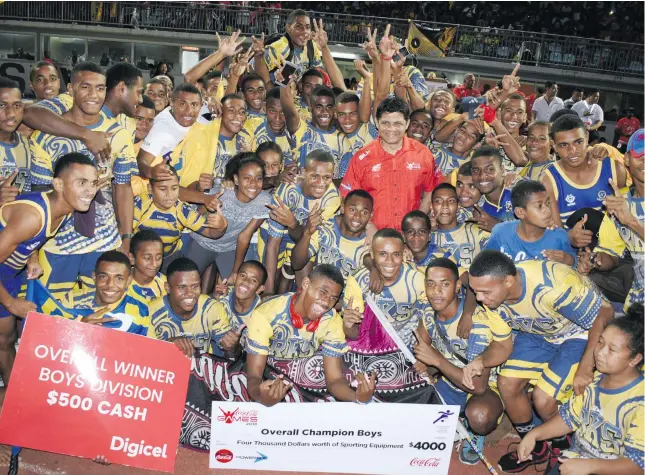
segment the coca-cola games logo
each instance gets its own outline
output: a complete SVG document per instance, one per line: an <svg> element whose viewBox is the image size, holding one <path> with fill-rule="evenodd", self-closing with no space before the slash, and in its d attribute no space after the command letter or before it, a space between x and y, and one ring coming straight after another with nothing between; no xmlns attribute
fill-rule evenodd
<svg viewBox="0 0 645 475"><path fill-rule="evenodd" d="M232 461L234 457L234 455L230 450L224 449L219 449L215 454L215 460L221 463L228 463Z"/></svg>
<svg viewBox="0 0 645 475"><path fill-rule="evenodd" d="M440 464L440 459L436 458L421 459L419 458L413 458L410 462L410 466L425 467L438 467Z"/></svg>
<svg viewBox="0 0 645 475"><path fill-rule="evenodd" d="M234 411L226 411L220 407L219 408L222 414L217 417L217 421L223 422L227 424L231 424L235 422L241 422L247 425L257 425L258 419L257 415L257 411L253 410L249 411L242 411L238 408Z"/></svg>

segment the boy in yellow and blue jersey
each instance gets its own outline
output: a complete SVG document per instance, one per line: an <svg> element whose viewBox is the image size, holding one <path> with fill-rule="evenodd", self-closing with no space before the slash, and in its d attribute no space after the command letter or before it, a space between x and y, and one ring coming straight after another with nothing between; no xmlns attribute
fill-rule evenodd
<svg viewBox="0 0 645 475"><path fill-rule="evenodd" d="M117 248L122 245L120 230L126 245L131 237L132 223L132 198L131 177L138 172L130 134L112 119L107 119L101 108L106 92L106 77L100 68L92 63L79 63L72 72L72 87L74 104L64 117L91 130L109 133L112 153L111 162L99 164L104 180L112 181L114 190L113 204L110 199L111 193L99 194L86 215L75 215L42 250L39 258L45 272L41 280L56 297L70 291L79 277L90 277L97 258L103 252ZM31 137L32 157L32 185L50 186L52 170L59 158L67 151L77 151L90 155L83 142L36 131ZM61 97L46 101L60 112L66 107ZM124 99L123 110L136 106ZM134 76L136 80L131 88L136 88L140 77ZM123 79L119 84L126 84Z"/></svg>
<svg viewBox="0 0 645 475"><path fill-rule="evenodd" d="M313 68L305 71L301 78L297 84L297 94L294 98L294 105L301 120L308 121L312 120L310 103L312 91L318 86L324 85L324 76L319 69Z"/></svg>
<svg viewBox="0 0 645 475"><path fill-rule="evenodd" d="M313 356L320 350L326 389L335 400L365 404L371 402L375 387L375 374L368 379L362 373L357 375L358 388L355 392L343 375L343 355L349 350L343 332L343 321L334 309L343 289L344 281L338 269L330 265L323 264L314 268L311 274L303 280L300 292L272 297L255 309L248 323L248 335L245 347L247 354L246 368L249 396L255 401L267 406L271 406L281 401L291 389L291 384L284 381L282 374L272 380L263 381L269 358L298 361Z"/></svg>
<svg viewBox="0 0 645 475"><path fill-rule="evenodd" d="M134 203L134 230L152 230L159 234L164 244L164 257L168 259L182 249L181 235L186 230L195 231L214 239L221 237L226 229L226 220L221 213L202 214L193 206L179 200L179 181L176 171L169 166L172 176L171 180L159 181L150 179L151 193L137 196Z"/></svg>
<svg viewBox="0 0 645 475"><path fill-rule="evenodd" d="M529 260L514 264L510 258L499 251L485 250L476 257L470 267L469 284L480 302L496 312L516 333L512 347L494 351L492 345L485 353L494 352L494 359L489 353L487 367L493 367L505 362L498 379L501 395L508 415L521 437L541 422L538 417L546 422L557 414L558 401L566 401L572 393L581 394L593 378L593 350L605 326L614 316L614 310L591 282L568 266L557 262ZM515 450L500 458L499 464L503 471L515 471L549 460L550 448L544 441L532 452L532 460L520 462ZM538 416L533 414L526 390L528 384L534 384L532 401ZM568 439L555 439L551 445L560 450L568 448Z"/></svg>
<svg viewBox="0 0 645 475"><path fill-rule="evenodd" d="M257 151L258 146L266 142L274 142L281 148L285 163L289 164L294 161L293 149L295 144L291 135L287 130L280 100L280 92L279 88L273 88L266 93L266 110L267 112L265 117L251 117L247 119L243 130L250 139L250 151Z"/></svg>
<svg viewBox="0 0 645 475"><path fill-rule="evenodd" d="M456 132L452 144L433 144L429 147L435 158L436 165L446 177L465 163L474 147L481 139L483 135L477 126L475 120L469 120L460 125Z"/></svg>
<svg viewBox="0 0 645 475"><path fill-rule="evenodd" d="M250 138L247 133L243 128L247 118L247 106L243 97L239 94L228 94L222 98L222 114L214 169L213 176L221 179L224 177L226 165L233 156L242 151L246 151L249 147L250 143Z"/></svg>
<svg viewBox="0 0 645 475"><path fill-rule="evenodd" d="M574 433L571 449L556 453L559 459L550 473L579 473L641 475L645 467L644 419L645 415L645 384L642 370L643 358L643 324L644 316L642 304L636 304L629 308L625 317L612 321L602 334L598 344L594 350L594 357L598 372L592 383L580 394L563 404L554 418L534 429L524 437L518 449L520 460L525 460L530 454L537 441Z"/></svg>
<svg viewBox="0 0 645 475"><path fill-rule="evenodd" d="M0 189L0 205L13 200L18 194L31 192L30 164L31 156L29 141L16 131L22 122L24 110L24 105L18 83L2 76L0 80L0 179L11 180L7 183L3 183Z"/></svg>
<svg viewBox="0 0 645 475"><path fill-rule="evenodd" d="M455 180L454 185L456 189L459 200L459 207L457 213L457 222L461 224L465 222L474 220L473 215L476 205L482 206L483 202L483 198L481 193L473 183L472 172L472 163L469 161L459 167L456 174L454 174Z"/></svg>
<svg viewBox="0 0 645 475"><path fill-rule="evenodd" d="M320 218L314 222L309 218L301 239L296 243L291 256L291 264L294 270L300 270L308 264L315 257L315 265L322 264L330 264L338 268L346 279L363 265L363 257L369 253L369 247L366 242L366 227L372 216L373 206L373 199L370 194L362 190L354 190L345 198L342 209L342 214L322 223L318 226L316 225Z"/></svg>
<svg viewBox="0 0 645 475"><path fill-rule="evenodd" d="M312 117L310 122L300 118L294 105L294 100L290 85L280 89L281 102L286 121L287 129L295 139L294 157L301 167L305 167L305 159L311 151L324 151L330 154L334 160L334 179L340 178L341 138L341 134L333 125L336 110L334 93L328 88L324 86L317 86L310 95L310 100Z"/></svg>
<svg viewBox="0 0 645 475"><path fill-rule="evenodd" d="M334 162L332 156L323 151L313 151L308 155L305 164L303 185L291 184L281 184L276 191L271 206L272 212L269 219L261 226L258 247L259 255L264 258L263 264L267 267L268 277L266 287L268 293L274 293L275 273L281 267L290 265L290 255L296 241L300 239L304 231L305 225L310 213L317 209L325 221L330 219L335 215L341 204L340 194L332 182Z"/></svg>
<svg viewBox="0 0 645 475"><path fill-rule="evenodd" d="M33 193L22 196L0 208L0 290L0 342L0 374L4 381L8 381L15 356L15 342L17 338L16 317L25 318L28 312L36 309L35 305L17 297L19 292L23 276L22 271L27 266L26 278L31 279L37 278L37 271L30 265L30 261L41 246L56 233L61 226L69 219L74 211L87 211L94 196L98 179L95 164L87 157L76 152L60 158L54 171L53 191L46 193Z"/></svg>
<svg viewBox="0 0 645 475"><path fill-rule="evenodd" d="M153 326L159 339L173 342L189 357L194 356L196 349L201 353L218 353L221 348L227 357L239 352L239 336L233 333L224 307L214 299L201 293L201 280L197 265L192 261L186 258L180 257L172 262L168 267L166 288L167 294L151 302L149 307ZM230 334L229 338L225 339L226 334Z"/></svg>
<svg viewBox="0 0 645 475"><path fill-rule="evenodd" d="M449 251L431 242L431 221L427 214L419 210L413 210L405 215L402 222L402 230L405 243L412 253L414 260L413 264L418 269L421 274L425 274L427 266L433 259L440 257L450 257Z"/></svg>
<svg viewBox="0 0 645 475"><path fill-rule="evenodd" d="M403 261L404 243L403 238L399 232L389 228L385 228L378 231L373 237L370 249L374 271L378 272L383 282L383 290L375 296L376 303L383 311L387 318L406 344L410 345L414 341L413 332L419 326L420 320L414 317L412 310L417 302L426 300L423 274L417 270L416 266ZM355 273L348 277L343 299L343 310L351 309L363 313L365 306L365 298L370 290L371 272L367 267L361 267ZM359 332L359 325L355 325L350 328L345 327L345 333L348 339L357 339Z"/></svg>
<svg viewBox="0 0 645 475"><path fill-rule="evenodd" d="M560 160L546 167L542 174L541 181L544 185L551 199L553 212L553 218L556 225L563 225L576 210L583 208L592 208L600 210L605 197L613 192L609 182L610 178L620 188L625 187L626 177L626 171L622 164L613 160L606 160L599 161L587 154L588 133L581 119L572 115L563 115L552 124L551 131L551 137L557 154ZM579 247L576 242L571 242L575 247Z"/></svg>
<svg viewBox="0 0 645 475"><path fill-rule="evenodd" d="M420 340L414 348L417 359L425 365L437 368L443 374L435 386L445 404L460 406L470 428L474 433L475 442L482 451L485 436L494 430L504 411L497 388L497 368L487 368L475 381L476 387L472 390L462 385L463 367L487 348L491 341L502 341L511 338L511 329L499 318L492 324L487 315L490 311L478 306L473 316L473 325L468 338L458 337L458 326L463 313L465 298L462 294L461 282L456 264L449 259L438 258L430 262L425 275L425 290L429 302L418 302L414 310L419 316L426 331L419 331ZM470 448L470 444L465 444L460 454L460 459L463 463L474 464L480 462L477 454Z"/></svg>
<svg viewBox="0 0 645 475"><path fill-rule="evenodd" d="M90 310L95 313L87 315L83 313L76 318L84 323L97 324L129 333L155 338L155 333L151 323L147 303L128 294L128 289L132 279L130 260L126 255L118 251L106 251L98 258L93 276L94 282L94 288L89 289L73 290L61 299L61 304L65 307L76 310ZM74 317L74 315L62 315L67 318Z"/></svg>
<svg viewBox="0 0 645 475"><path fill-rule="evenodd" d="M473 154L471 158L473 182L483 196L483 202L481 206L475 204L475 211L472 219L483 229L490 232L495 225L502 222L515 220L511 197L511 190L504 185L504 171L502 165L502 158L498 149L489 145L484 145L477 149Z"/></svg>
<svg viewBox="0 0 645 475"><path fill-rule="evenodd" d="M460 267L467 270L474 258L485 246L490 234L482 229L475 223L467 222L459 224L457 220L458 202L458 196L455 187L447 183L441 183L432 192L432 212L437 224L437 229L431 234L430 241L432 245L445 249Z"/></svg>
<svg viewBox="0 0 645 475"><path fill-rule="evenodd" d="M165 288L166 278L160 271L163 263L163 242L160 236L154 230L142 230L135 233L130 243L130 249L129 256L133 269L133 278L128 290L129 294L142 300L148 302L163 296L166 292Z"/></svg>
<svg viewBox="0 0 645 475"><path fill-rule="evenodd" d="M223 295L218 298L218 302L224 306L230 323L234 330L239 330L239 328L246 325L252 313L261 302L260 295L264 290L264 285L268 276L266 270L260 262L254 260L244 261L235 277L235 282L231 290L227 287L225 291L229 293Z"/></svg>

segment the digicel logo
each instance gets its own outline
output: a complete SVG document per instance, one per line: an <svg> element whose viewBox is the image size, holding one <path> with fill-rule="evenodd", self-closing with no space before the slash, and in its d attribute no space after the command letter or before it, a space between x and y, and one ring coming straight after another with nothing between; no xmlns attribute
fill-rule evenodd
<svg viewBox="0 0 645 475"><path fill-rule="evenodd" d="M232 461L234 456L232 452L229 450L225 449L221 449L215 453L215 460L221 463L227 463Z"/></svg>

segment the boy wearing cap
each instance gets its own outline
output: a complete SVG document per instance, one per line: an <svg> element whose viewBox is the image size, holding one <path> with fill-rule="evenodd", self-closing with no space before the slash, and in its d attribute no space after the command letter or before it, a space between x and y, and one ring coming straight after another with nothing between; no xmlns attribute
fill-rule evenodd
<svg viewBox="0 0 645 475"><path fill-rule="evenodd" d="M601 226L598 238L598 245L593 253L587 249L579 254L578 272L589 273L593 270L608 271L616 268L620 263L619 259L627 248L634 261L634 277L625 304L625 311L632 303L643 302L643 278L645 219L645 214L643 210L645 181L644 152L643 140L645 133L645 129L639 129L629 139L625 156L625 165L632 179L632 187L620 190L614 181L610 182L614 192L613 196L608 195L603 203L621 239L616 239L614 231Z"/></svg>

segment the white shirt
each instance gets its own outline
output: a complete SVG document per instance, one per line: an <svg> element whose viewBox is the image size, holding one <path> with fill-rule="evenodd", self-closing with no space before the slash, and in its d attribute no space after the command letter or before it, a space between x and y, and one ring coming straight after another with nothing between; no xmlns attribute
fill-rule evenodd
<svg viewBox="0 0 645 475"><path fill-rule="evenodd" d="M557 97L553 98L550 103L547 103L545 96L541 96L534 102L532 110L536 113L536 121L549 121L552 114L564 108L564 104L563 100Z"/></svg>
<svg viewBox="0 0 645 475"><path fill-rule="evenodd" d="M588 104L586 100L582 100L573 105L571 109L573 111L575 111L585 124L592 125L597 122L604 120L604 113L601 107L597 104Z"/></svg>
<svg viewBox="0 0 645 475"><path fill-rule="evenodd" d="M156 116L154 120L153 126L141 145L141 149L149 153L155 157L162 156L171 151L186 137L192 127L183 127L175 120L170 111L170 106Z"/></svg>

